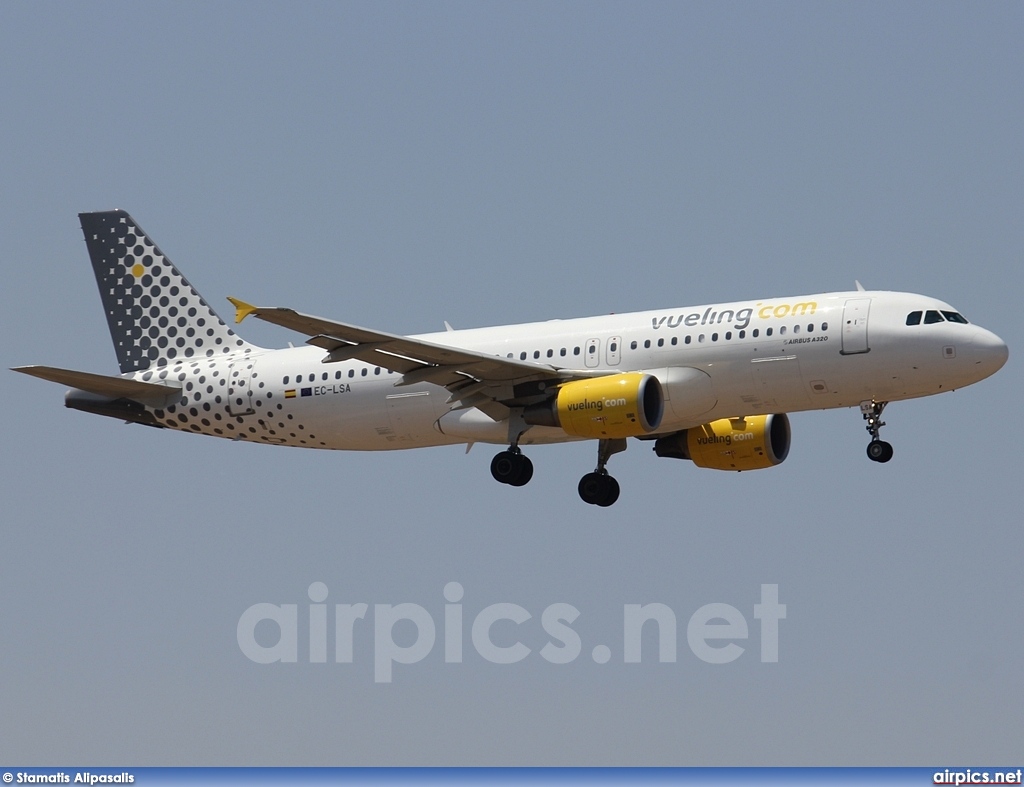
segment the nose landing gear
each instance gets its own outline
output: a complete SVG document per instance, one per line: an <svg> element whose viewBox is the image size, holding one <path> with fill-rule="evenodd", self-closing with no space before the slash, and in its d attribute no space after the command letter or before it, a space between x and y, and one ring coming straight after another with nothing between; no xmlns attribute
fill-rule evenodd
<svg viewBox="0 0 1024 787"><path fill-rule="evenodd" d="M872 437L866 451L868 458L875 462L886 463L892 459L894 451L891 444L880 439L880 429L886 424L879 419L888 402L876 402L872 400L861 403L860 407L863 419L867 422L866 429Z"/></svg>

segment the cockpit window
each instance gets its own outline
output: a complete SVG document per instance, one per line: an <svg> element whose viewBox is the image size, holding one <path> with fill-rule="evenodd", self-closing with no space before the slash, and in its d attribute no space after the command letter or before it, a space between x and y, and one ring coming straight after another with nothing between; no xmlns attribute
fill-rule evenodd
<svg viewBox="0 0 1024 787"><path fill-rule="evenodd" d="M920 324L923 312L921 311L913 311L907 315L906 321L906 325L911 326L918 325Z"/></svg>
<svg viewBox="0 0 1024 787"><path fill-rule="evenodd" d="M942 311L942 315L946 318L947 321L962 324L969 324L967 319L957 312L949 311Z"/></svg>
<svg viewBox="0 0 1024 787"><path fill-rule="evenodd" d="M924 324L931 324L943 322L944 320L942 316L938 311L933 310L929 310L925 313L924 320Z"/></svg>

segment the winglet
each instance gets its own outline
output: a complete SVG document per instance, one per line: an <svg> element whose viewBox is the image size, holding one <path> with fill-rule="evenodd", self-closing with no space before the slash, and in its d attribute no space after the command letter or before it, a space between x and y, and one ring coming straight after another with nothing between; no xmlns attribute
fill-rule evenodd
<svg viewBox="0 0 1024 787"><path fill-rule="evenodd" d="M258 311L258 307L256 307L239 299L234 298L229 296L227 299L234 305L236 309L235 320L236 324L240 324L246 317Z"/></svg>
<svg viewBox="0 0 1024 787"><path fill-rule="evenodd" d="M864 292L865 290L864 286L858 281L860 280L855 280L856 289L860 292Z"/></svg>

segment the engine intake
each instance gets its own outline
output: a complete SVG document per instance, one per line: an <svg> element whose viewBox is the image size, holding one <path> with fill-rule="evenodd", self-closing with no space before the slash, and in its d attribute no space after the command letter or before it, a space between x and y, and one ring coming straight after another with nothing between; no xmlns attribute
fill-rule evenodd
<svg viewBox="0 0 1024 787"><path fill-rule="evenodd" d="M656 377L641 373L626 373L570 382L561 386L553 400L526 408L523 419L529 424L558 427L570 435L587 438L623 438L651 433L659 427L664 409L664 398L661 385Z"/></svg>
<svg viewBox="0 0 1024 787"><path fill-rule="evenodd" d="M718 420L660 438L654 443L657 456L692 460L698 467L739 471L765 468L777 465L786 460L791 442L790 426L787 414L770 414Z"/></svg>

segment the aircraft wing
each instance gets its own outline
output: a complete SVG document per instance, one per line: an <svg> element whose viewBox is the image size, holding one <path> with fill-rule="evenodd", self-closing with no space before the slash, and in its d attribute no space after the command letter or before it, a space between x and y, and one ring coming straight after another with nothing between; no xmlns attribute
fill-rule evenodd
<svg viewBox="0 0 1024 787"><path fill-rule="evenodd" d="M236 308L236 324L250 315L310 336L307 343L324 349L328 354L324 359L325 363L354 359L385 368L403 375L397 386L428 382L447 387L452 393L452 401L458 401L464 407L475 406L497 420L508 417L508 405L523 397L524 392L515 388L526 383L559 383L593 375L546 365L521 361L359 327L299 313L291 309L276 307L257 307L234 298L228 298Z"/></svg>

